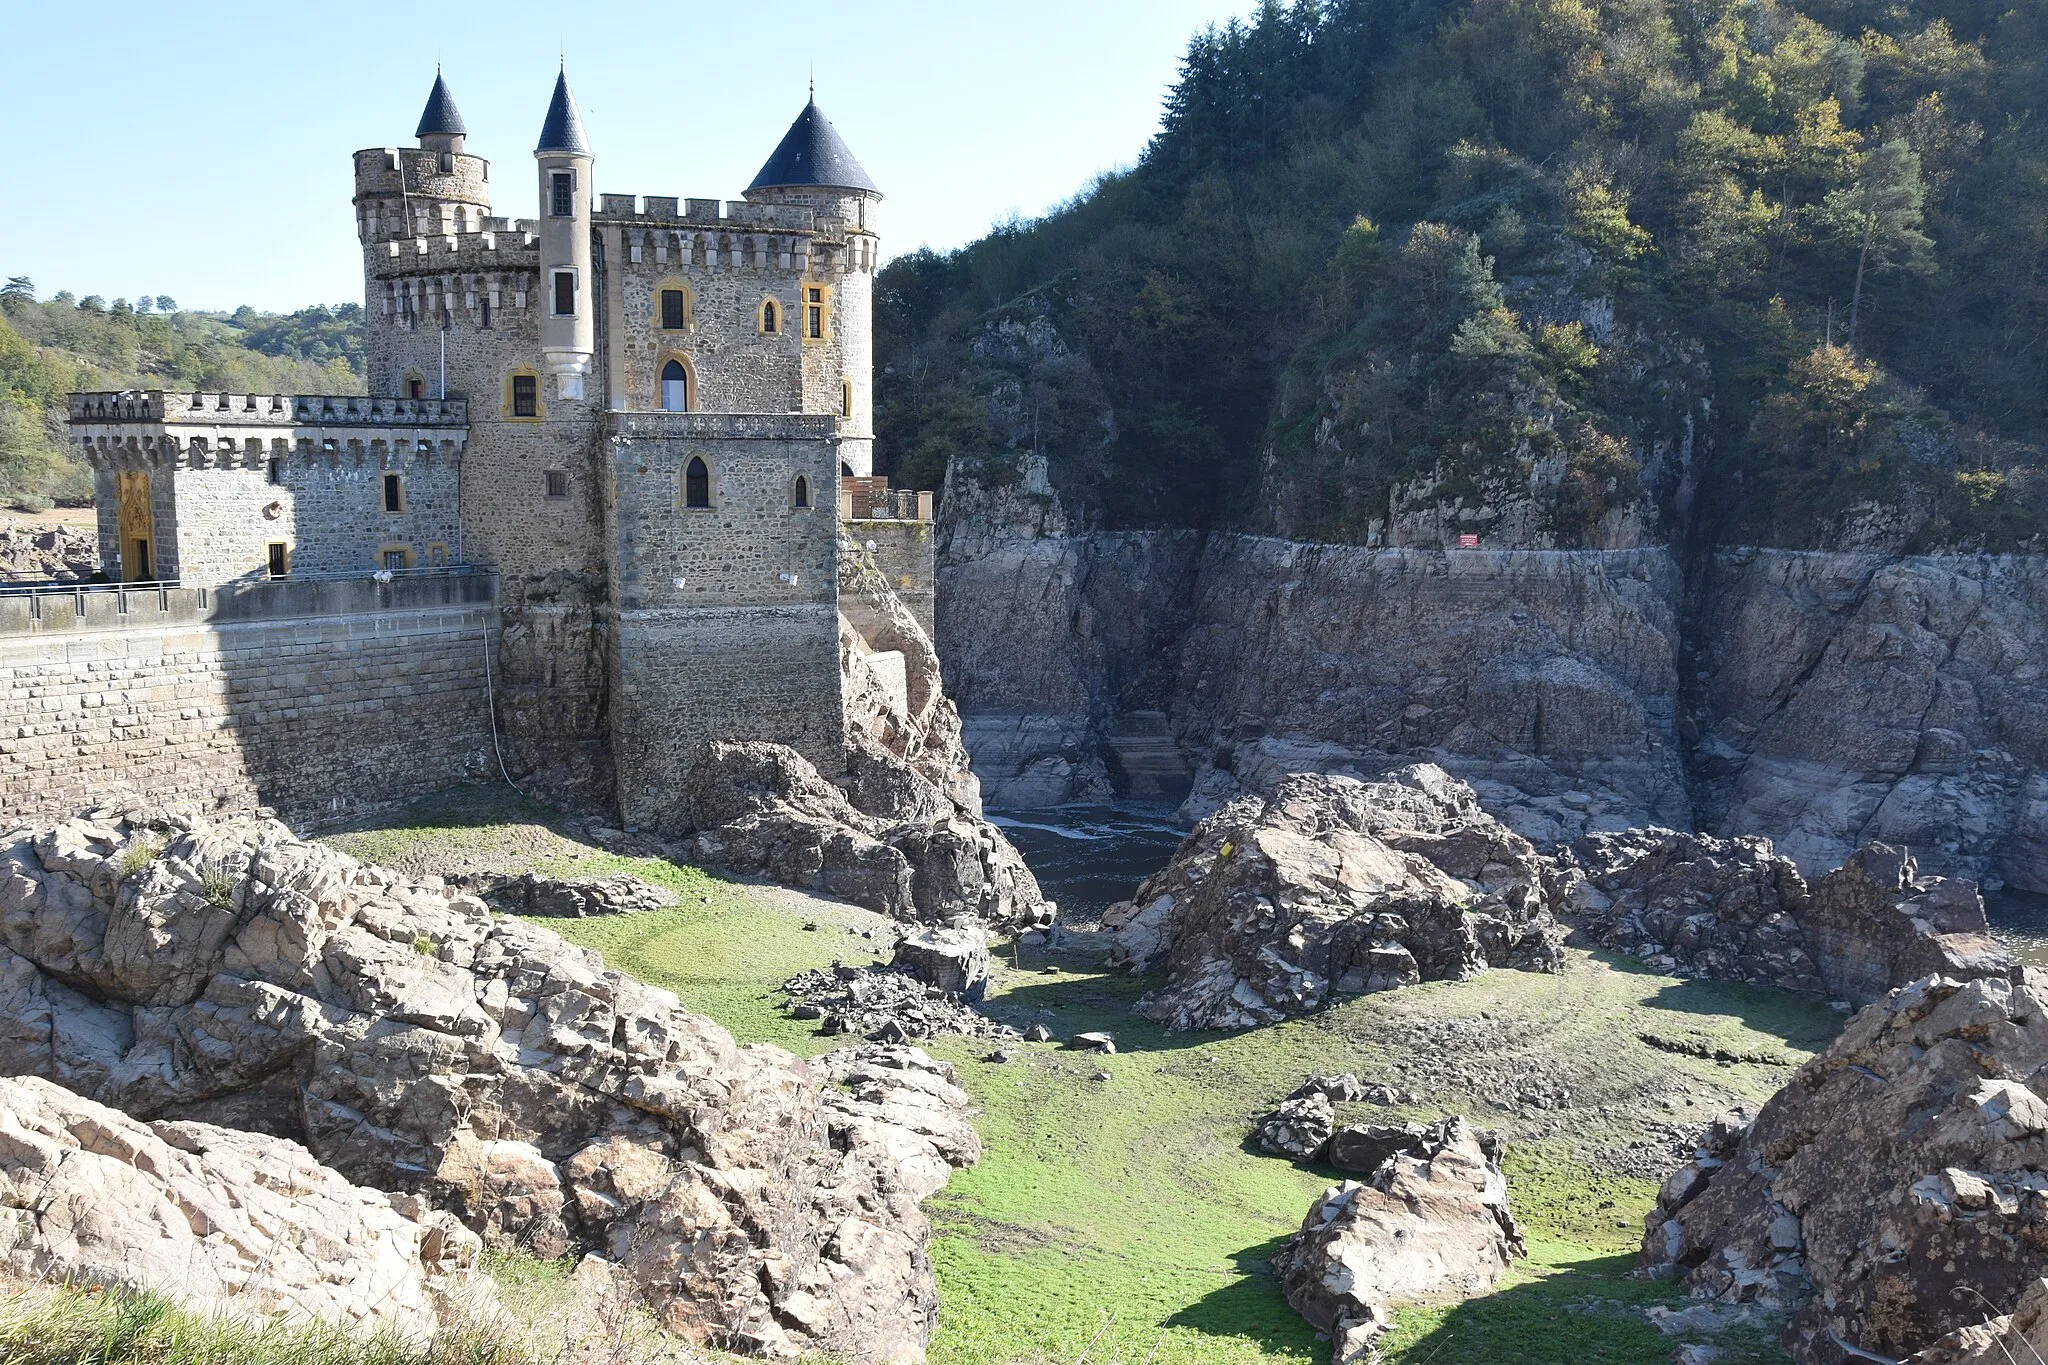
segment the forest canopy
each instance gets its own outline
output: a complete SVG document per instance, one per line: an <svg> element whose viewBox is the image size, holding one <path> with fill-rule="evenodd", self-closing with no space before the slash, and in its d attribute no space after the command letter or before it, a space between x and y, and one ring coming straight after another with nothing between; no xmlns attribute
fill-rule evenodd
<svg viewBox="0 0 2048 1365"><path fill-rule="evenodd" d="M1243 525L1321 539L1372 540L1407 508L1528 500L1551 544L1602 543L1639 512L1655 534L1824 544L1874 508L1901 508L1909 543L2011 546L2038 533L2048 512L2048 146L2048 5L1932 0L1269 0L1252 16L1194 39L1157 135L1139 160L1040 220L1007 224L957 253L905 255L884 269L877 309L878 449L905 483L935 484L947 458L1036 448L1067 498L1097 525Z"/></svg>

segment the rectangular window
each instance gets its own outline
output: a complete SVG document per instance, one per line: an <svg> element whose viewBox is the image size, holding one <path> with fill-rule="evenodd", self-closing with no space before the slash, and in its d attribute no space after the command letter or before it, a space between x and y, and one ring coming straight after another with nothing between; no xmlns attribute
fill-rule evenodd
<svg viewBox="0 0 2048 1365"><path fill-rule="evenodd" d="M556 171L551 174L550 207L550 216L571 217L574 212L574 171Z"/></svg>
<svg viewBox="0 0 2048 1365"><path fill-rule="evenodd" d="M382 503L384 512L391 514L400 513L404 511L402 476L395 473L385 473L382 480Z"/></svg>
<svg viewBox="0 0 2048 1365"><path fill-rule="evenodd" d="M289 553L287 544L283 542L270 542L267 547L267 570L270 578L279 579L286 577L289 571Z"/></svg>
<svg viewBox="0 0 2048 1365"><path fill-rule="evenodd" d="M411 567L412 553L409 548L401 546L386 546L380 552L382 566L386 571L399 572L407 570Z"/></svg>
<svg viewBox="0 0 2048 1365"><path fill-rule="evenodd" d="M281 485L285 482L284 473L284 459L274 456L269 459L267 469L267 481L273 485Z"/></svg>
<svg viewBox="0 0 2048 1365"><path fill-rule="evenodd" d="M806 338L823 340L824 334L823 318L824 314L823 289L814 287L807 287L805 291L806 309L805 330Z"/></svg>
<svg viewBox="0 0 2048 1365"><path fill-rule="evenodd" d="M568 474L562 470L547 470L544 476L546 497L550 499L566 499L569 495Z"/></svg>
<svg viewBox="0 0 2048 1365"><path fill-rule="evenodd" d="M430 542L428 549L428 565L432 568L446 568L448 563L448 546L442 542Z"/></svg>
<svg viewBox="0 0 2048 1365"><path fill-rule="evenodd" d="M424 398L424 381L415 377L407 381L408 392L407 396L413 400L420 400Z"/></svg>
<svg viewBox="0 0 2048 1365"><path fill-rule="evenodd" d="M516 417L537 417L537 378L532 375L521 374L512 377L512 415Z"/></svg>
<svg viewBox="0 0 2048 1365"><path fill-rule="evenodd" d="M485 297L480 302L480 328L485 329L491 329L491 304L489 298Z"/></svg>
<svg viewBox="0 0 2048 1365"><path fill-rule="evenodd" d="M557 271L553 277L554 287L554 313L558 316L573 316L576 311L576 279L573 272L565 271Z"/></svg>
<svg viewBox="0 0 2048 1365"><path fill-rule="evenodd" d="M662 290L661 295L661 328L668 330L682 330L685 326L685 296L682 290Z"/></svg>

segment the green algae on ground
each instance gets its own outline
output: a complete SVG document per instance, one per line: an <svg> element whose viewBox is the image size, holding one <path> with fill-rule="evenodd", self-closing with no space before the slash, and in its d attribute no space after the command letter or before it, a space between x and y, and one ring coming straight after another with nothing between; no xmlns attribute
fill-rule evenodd
<svg viewBox="0 0 2048 1365"><path fill-rule="evenodd" d="M1789 1074L1783 1064L1715 1061L1713 1053L1802 1061L1840 1025L1824 1004L1777 991L1656 976L1629 962L1576 954L1556 977L1506 971L1349 1001L1310 1017L1236 1034L1171 1034L1130 1013L1146 983L1109 975L1085 959L1007 952L986 1008L1018 1026L1045 1021L1058 1038L1101 1027L1117 1035L1113 1057L1025 1043L1006 1066L987 1062L988 1044L938 1039L927 1050L954 1063L979 1109L985 1156L929 1202L941 1306L932 1365L1091 1361L1104 1365L1326 1361L1329 1349L1285 1303L1265 1263L1336 1174L1258 1154L1247 1141L1253 1119L1312 1071L1349 1071L1414 1090L1416 1102L1391 1112L1412 1119L1453 1112L1508 1132L1509 1191L1531 1252L1491 1293L1460 1303L1404 1309L1383 1344L1399 1365L1526 1362L1669 1362L1679 1342L1656 1331L1641 1310L1678 1301L1671 1288L1626 1278L1674 1131L1698 1124L1732 1099L1762 1100ZM838 1042L781 1013L774 988L792 973L836 959L864 960L870 944L848 933L875 917L789 892L740 884L655 861L592 853L570 861L578 875L626 870L684 893L679 909L622 918L546 923L623 971L669 988L748 1042L773 1042L809 1055ZM416 862L449 838L470 849L496 836L411 816L380 834ZM1572 1096L1556 1113L1522 1107L1501 1079L1529 1066ZM1763 1333L1718 1337L1726 1365L1782 1359ZM1388 1109L1348 1106L1347 1119L1388 1117ZM1479 1056L1458 1055L1464 1037L1484 1039ZM1639 1148L1635 1175L1614 1161Z"/></svg>

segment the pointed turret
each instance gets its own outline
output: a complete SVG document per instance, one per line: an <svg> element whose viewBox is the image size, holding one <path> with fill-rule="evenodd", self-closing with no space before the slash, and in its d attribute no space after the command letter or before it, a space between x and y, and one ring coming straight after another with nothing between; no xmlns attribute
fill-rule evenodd
<svg viewBox="0 0 2048 1365"><path fill-rule="evenodd" d="M749 192L767 189L816 188L840 190L879 196L879 190L813 99L807 104L748 188Z"/></svg>
<svg viewBox="0 0 2048 1365"><path fill-rule="evenodd" d="M466 127L439 68L415 134L422 147L432 147L436 150L459 151L466 134ZM441 143L430 143L428 139L442 139Z"/></svg>
<svg viewBox="0 0 2048 1365"><path fill-rule="evenodd" d="M579 114L567 83L565 69L558 73L558 79L535 153L563 153L589 155L590 148Z"/></svg>
<svg viewBox="0 0 2048 1365"><path fill-rule="evenodd" d="M536 152L540 194L539 241L543 296L541 351L560 399L583 401L584 382L594 356L594 317L591 191L594 158L563 71L559 74Z"/></svg>

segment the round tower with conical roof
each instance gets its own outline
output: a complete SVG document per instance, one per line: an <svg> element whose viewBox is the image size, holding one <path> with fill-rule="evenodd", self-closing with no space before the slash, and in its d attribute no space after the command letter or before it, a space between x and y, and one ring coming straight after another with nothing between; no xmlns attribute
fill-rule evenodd
<svg viewBox="0 0 2048 1365"><path fill-rule="evenodd" d="M541 350L558 398L581 402L595 352L592 227L591 223L593 154L563 70L558 79L535 152L540 189Z"/></svg>
<svg viewBox="0 0 2048 1365"><path fill-rule="evenodd" d="M840 420L842 462L847 473L867 477L873 468L872 373L873 280L880 261L876 217L882 193L813 98L809 101L744 193L750 203L806 206L816 214L817 227L806 276L798 282L797 330L803 346L804 410L836 413Z"/></svg>

